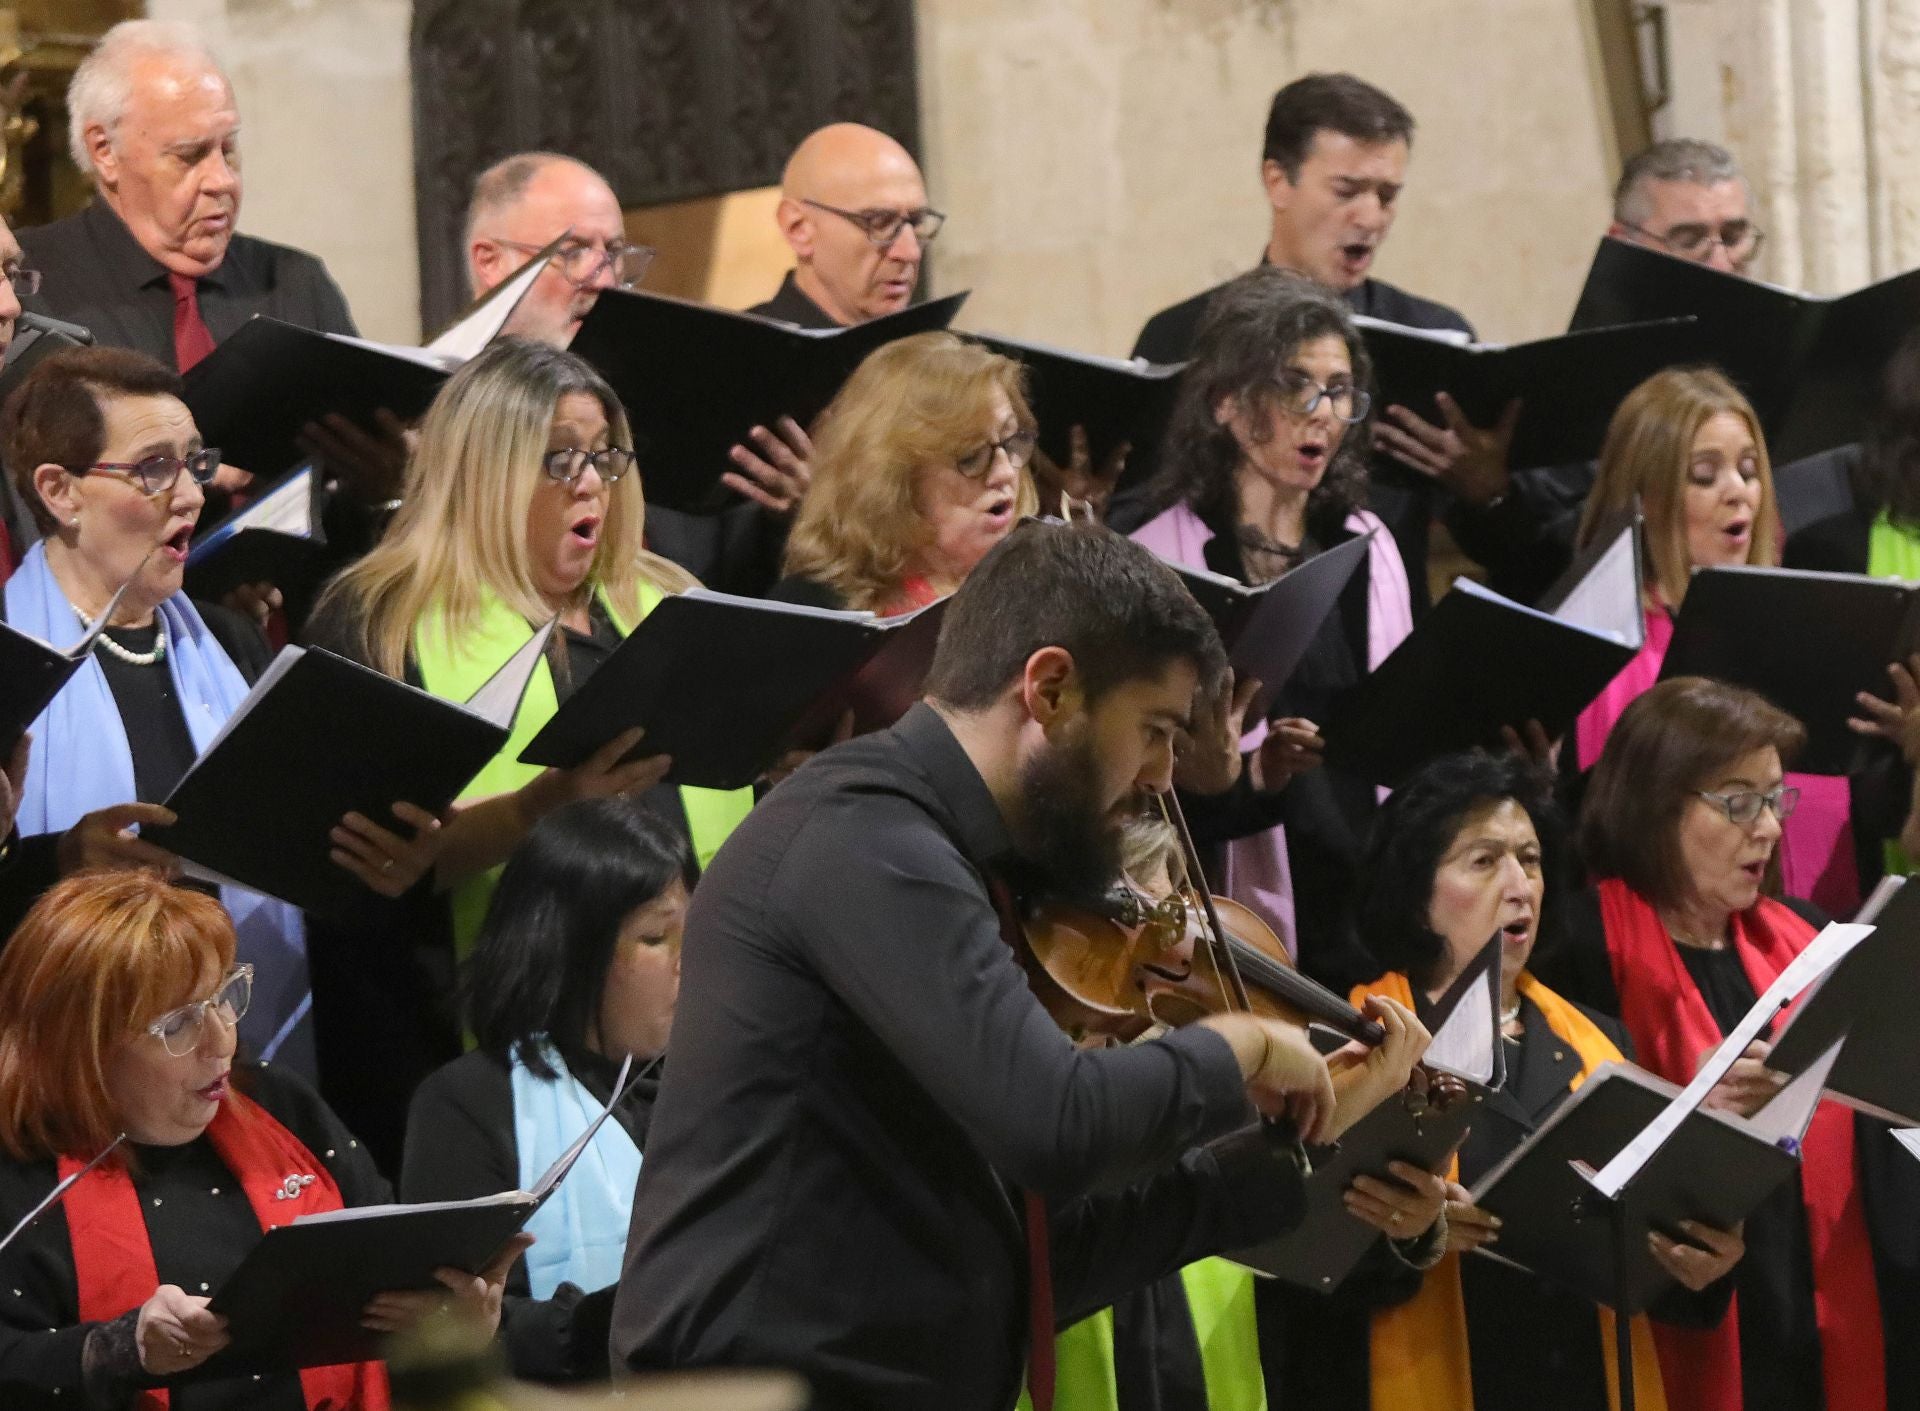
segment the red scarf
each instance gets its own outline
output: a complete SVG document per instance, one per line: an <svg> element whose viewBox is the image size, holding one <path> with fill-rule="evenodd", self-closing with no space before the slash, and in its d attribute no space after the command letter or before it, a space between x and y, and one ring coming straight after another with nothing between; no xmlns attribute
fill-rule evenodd
<svg viewBox="0 0 1920 1411"><path fill-rule="evenodd" d="M1812 1258L1826 1406L1837 1411L1883 1411L1886 1405L1884 1344L1875 1273L1854 1159L1854 1118L1850 1111L1831 1101L1819 1105L1803 1145L1801 1173ZM1724 1038L1654 907L1616 878L1599 883L1599 900L1622 1015L1642 1065L1672 1082L1691 1081L1700 1056ZM1737 1305L1715 1330L1689 1330L1654 1324L1670 1404L1693 1411L1739 1411L1742 1401ZM1814 935L1813 928L1780 903L1762 897L1755 907L1734 917L1734 946L1757 995L1765 991Z"/></svg>
<svg viewBox="0 0 1920 1411"><path fill-rule="evenodd" d="M64 1201L76 1273L80 1319L84 1322L107 1322L143 1304L159 1288L159 1278L135 1187L124 1166L104 1164L73 1184ZM238 1181L263 1231L303 1215L343 1208L337 1183L299 1139L258 1106L235 1091L221 1104L206 1131L216 1153ZM308 1411L388 1411L388 1387L383 1363L376 1362L303 1369L299 1374ZM137 1411L167 1411L171 1401L165 1388L142 1391L133 1404ZM290 1177L312 1178L295 1199L275 1199ZM63 1155L57 1165L62 1179L83 1167L85 1160Z"/></svg>

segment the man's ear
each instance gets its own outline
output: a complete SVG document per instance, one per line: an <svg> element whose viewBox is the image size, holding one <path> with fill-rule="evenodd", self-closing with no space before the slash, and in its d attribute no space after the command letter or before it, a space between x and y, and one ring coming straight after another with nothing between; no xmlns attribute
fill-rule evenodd
<svg viewBox="0 0 1920 1411"><path fill-rule="evenodd" d="M1081 705L1082 697L1076 666L1070 652L1060 646L1046 646L1033 653L1025 664L1021 686L1023 703L1029 716L1044 729L1051 729L1055 724L1071 715Z"/></svg>
<svg viewBox="0 0 1920 1411"><path fill-rule="evenodd" d="M1220 426L1231 426L1239 410L1238 399L1233 393L1226 393L1216 400L1213 410L1215 423Z"/></svg>
<svg viewBox="0 0 1920 1411"><path fill-rule="evenodd" d="M119 173L118 159L109 130L101 123L88 124L83 135L84 145L90 159L96 180L104 187L110 190L117 188Z"/></svg>
<svg viewBox="0 0 1920 1411"><path fill-rule="evenodd" d="M806 207L792 198L783 196L776 209L776 220L781 233L794 252L796 259L804 262L811 259L814 252L814 231L811 217Z"/></svg>
<svg viewBox="0 0 1920 1411"><path fill-rule="evenodd" d="M468 247L468 265L472 297L476 300L497 286L506 277L504 249L492 240L476 237Z"/></svg>
<svg viewBox="0 0 1920 1411"><path fill-rule="evenodd" d="M1284 210L1289 206L1296 188L1293 180L1278 161L1270 158L1262 160L1261 177L1271 207L1276 211Z"/></svg>

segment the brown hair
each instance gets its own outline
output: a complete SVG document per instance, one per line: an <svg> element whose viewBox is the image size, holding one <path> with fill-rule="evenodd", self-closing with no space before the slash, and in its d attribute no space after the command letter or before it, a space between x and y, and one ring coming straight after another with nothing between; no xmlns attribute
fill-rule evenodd
<svg viewBox="0 0 1920 1411"><path fill-rule="evenodd" d="M85 468L100 459L107 445L104 401L115 397L184 396L183 382L177 373L145 354L113 347L82 347L53 352L30 370L0 409L0 453L14 478L15 487L43 536L50 536L57 526L34 485L35 471L43 464Z"/></svg>
<svg viewBox="0 0 1920 1411"><path fill-rule="evenodd" d="M1707 422L1720 413L1731 413L1745 421L1755 445L1762 496L1750 534L1748 564L1771 566L1779 564L1781 528L1765 439L1751 404L1723 374L1709 368L1665 369L1630 391L1612 417L1599 460L1596 482L1587 499L1579 527L1578 545L1586 548L1609 514L1629 506L1637 494L1646 519L1644 568L1649 589L1670 609L1680 606L1691 574L1686 542L1685 495L1695 439Z"/></svg>
<svg viewBox="0 0 1920 1411"><path fill-rule="evenodd" d="M931 540L918 498L918 473L923 467L954 461L979 447L996 390L1004 394L1022 428L1034 427L1020 364L944 331L903 338L881 347L864 360L815 425L814 479L791 526L784 571L832 586L851 608L878 610L897 595L911 556ZM1014 513L1033 514L1039 503L1029 473L1022 472Z"/></svg>
<svg viewBox="0 0 1920 1411"><path fill-rule="evenodd" d="M154 870L87 872L61 881L38 900L0 953L0 1148L21 1161L63 1154L91 1156L123 1129L107 1091L107 1068L112 1052L170 1009L194 1000L208 973L224 975L233 962L236 942L231 922L218 901L203 893L174 886Z"/></svg>
<svg viewBox="0 0 1920 1411"><path fill-rule="evenodd" d="M1679 677L1660 682L1633 701L1619 717L1593 770L1580 815L1580 845L1589 870L1597 878L1616 877L1657 906L1675 906L1685 894L1686 881L1677 845L1681 818L1695 791L1712 785L1717 774L1748 754L1772 746L1787 763L1804 744L1805 731L1799 721L1751 691L1699 677ZM1777 850L1768 873L1769 891L1777 887Z"/></svg>

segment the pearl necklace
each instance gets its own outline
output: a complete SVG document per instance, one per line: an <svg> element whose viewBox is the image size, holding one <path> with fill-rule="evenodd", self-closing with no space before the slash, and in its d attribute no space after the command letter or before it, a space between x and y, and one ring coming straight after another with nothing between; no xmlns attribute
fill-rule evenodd
<svg viewBox="0 0 1920 1411"><path fill-rule="evenodd" d="M1517 1002L1511 1009L1503 1009L1500 1014L1500 1023L1502 1028L1515 1023L1519 1020L1523 1006Z"/></svg>
<svg viewBox="0 0 1920 1411"><path fill-rule="evenodd" d="M154 648L144 653L134 652L113 639L108 631L103 630L96 639L96 644L105 648L109 654L130 665L141 666L152 666L162 661L166 654L166 641L164 629L157 622ZM70 602L71 607L85 630L91 631L93 624L83 611Z"/></svg>

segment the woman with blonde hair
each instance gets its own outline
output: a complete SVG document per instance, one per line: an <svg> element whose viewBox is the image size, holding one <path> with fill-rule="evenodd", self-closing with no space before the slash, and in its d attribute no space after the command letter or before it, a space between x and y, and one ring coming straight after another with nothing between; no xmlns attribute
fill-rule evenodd
<svg viewBox="0 0 1920 1411"><path fill-rule="evenodd" d="M1620 713L1658 680L1692 572L1710 567L1779 565L1783 536L1765 440L1752 405L1725 376L1712 368L1663 370L1631 391L1612 419L1580 527L1577 546L1587 548L1610 516L1639 500L1644 517L1645 646L1579 717L1575 729L1576 761L1581 772L1594 766ZM1850 830L1848 784L1839 777L1795 775L1791 781L1800 791L1801 808L1789 823L1779 857L1786 894L1810 898L1835 915L1850 913L1859 901L1859 884Z"/></svg>
<svg viewBox="0 0 1920 1411"><path fill-rule="evenodd" d="M893 614L919 607L957 589L978 562L1021 518L1036 511L1039 501L1028 469L1037 441L1021 365L950 333L936 331L895 341L870 354L844 386L816 425L812 484L790 532L782 579L770 596L791 601Z"/></svg>
<svg viewBox="0 0 1920 1411"><path fill-rule="evenodd" d="M578 768L551 771L519 762L520 753L558 708L665 595L694 585L689 575L644 549L644 501L626 416L611 389L587 364L567 351L509 338L492 345L450 378L425 418L399 511L381 544L328 585L308 625L310 641L447 699L466 700L550 618L559 620L547 653L528 686L506 745L466 788L444 832L431 878L435 891L450 892L452 953L463 954L484 916L497 870L538 819L573 799L633 793L689 842L695 865L703 867L752 804L752 792L678 789L661 783L671 761L662 755L625 762L640 742L638 731L624 731ZM316 1007L335 1007L359 1042L322 1046L322 1066L341 1080L329 1093L381 1132L382 1152L397 1155L410 1086L457 1052L457 1029L446 1010L448 917L435 898L414 896L407 917L346 927L332 958L316 963ZM427 1007L440 1009L441 1033L399 1057L393 1050ZM416 974L424 937L441 955L432 979Z"/></svg>

